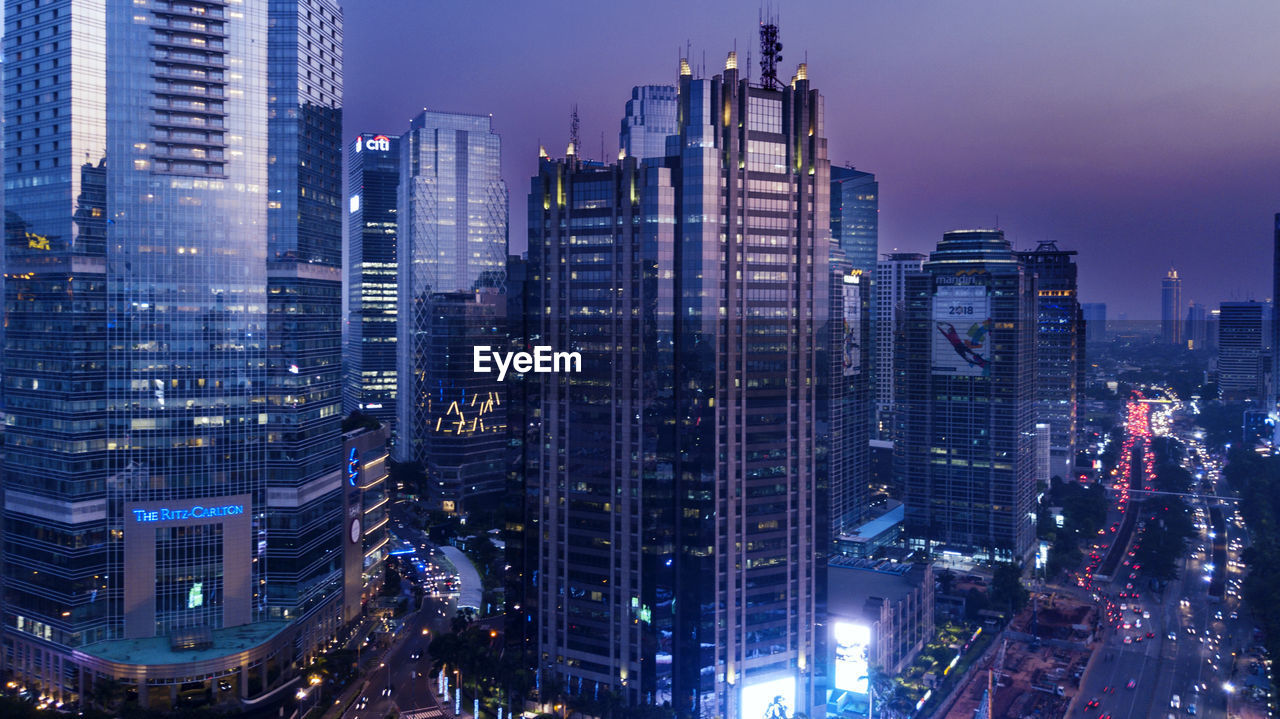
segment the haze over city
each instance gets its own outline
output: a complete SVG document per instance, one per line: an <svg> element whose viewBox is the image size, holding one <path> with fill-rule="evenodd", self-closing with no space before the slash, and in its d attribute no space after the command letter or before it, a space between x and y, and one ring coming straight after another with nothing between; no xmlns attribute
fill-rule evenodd
<svg viewBox="0 0 1280 719"><path fill-rule="evenodd" d="M1046 238L1080 251L1082 299L1108 302L1112 318L1159 319L1158 280L1173 262L1185 279L1184 296L1204 303L1271 296L1263 262L1239 262L1266 247L1280 189L1280 138L1273 126L1280 109L1280 44L1280 6L1266 1L1232 3L1230 14L1212 4L1163 2L1034 4L984 1L960 3L791 2L778 4L786 69L807 58L811 76L825 91L832 164L852 162L881 180L881 249L926 251L949 229L1000 224L1020 249ZM345 133L396 128L423 106L448 111L493 113L495 127L507 139L503 171L514 197L526 187L541 142L554 154L564 151L570 108L578 103L586 156L598 157L602 131L606 155L617 152L617 119L631 84L671 82L687 40L695 66L706 55L707 74L719 71L725 46L753 51L757 9L747 2L592 3L588 2L440 4L409 0L369 0L347 11ZM512 251L525 245L522 203L512 202Z"/></svg>

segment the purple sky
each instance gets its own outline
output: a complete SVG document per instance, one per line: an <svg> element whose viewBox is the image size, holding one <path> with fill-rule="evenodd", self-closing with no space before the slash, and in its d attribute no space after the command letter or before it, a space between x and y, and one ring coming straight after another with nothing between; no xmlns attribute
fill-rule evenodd
<svg viewBox="0 0 1280 719"><path fill-rule="evenodd" d="M788 77L807 52L810 79L825 95L830 158L877 174L881 184L881 250L929 250L947 229L999 224L1020 249L1046 238L1080 252L1082 301L1107 301L1111 317L1126 311L1132 320L1159 317L1159 280L1172 262L1184 278L1183 298L1214 305L1222 299L1269 298L1272 214L1280 209L1280 7L1272 0L1227 3L1091 0L1071 2L833 2L782 3L783 68ZM492 114L504 142L503 167L511 193L512 251L525 247L525 197L541 140L553 155L564 152L570 106L579 104L585 155L598 157L602 131L607 155L616 154L618 123L633 84L675 83L679 51L690 42L695 69L705 56L707 75L718 72L729 49L755 52L757 11L754 3L652 0L625 2L442 2L423 0L347 0L345 45L346 131L400 132L419 108Z"/></svg>

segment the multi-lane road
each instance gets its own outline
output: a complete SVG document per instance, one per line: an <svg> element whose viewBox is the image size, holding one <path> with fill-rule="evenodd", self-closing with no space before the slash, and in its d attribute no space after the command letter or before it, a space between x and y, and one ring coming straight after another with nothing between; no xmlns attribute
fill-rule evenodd
<svg viewBox="0 0 1280 719"><path fill-rule="evenodd" d="M1074 716L1122 719L1166 719L1192 716L1216 719L1241 716L1244 703L1237 689L1249 661L1242 657L1253 630L1235 592L1242 574L1236 563L1246 540L1244 531L1235 524L1235 505L1228 499L1218 497L1220 467L1191 437L1179 437L1190 450L1208 459L1201 467L1187 466L1200 482L1194 497L1188 499L1196 514L1198 535L1189 542L1188 554L1180 559L1179 577L1158 590L1133 566L1129 551L1143 539L1144 530L1135 530L1130 546L1122 548L1124 560L1109 581L1090 587L1113 620L1103 632L1103 642L1082 685ZM1215 539L1225 551L1222 598L1209 595ZM1217 532L1211 518L1211 508L1220 507L1223 519ZM1142 500L1142 494L1134 489L1134 500ZM1232 651L1238 656L1234 666Z"/></svg>

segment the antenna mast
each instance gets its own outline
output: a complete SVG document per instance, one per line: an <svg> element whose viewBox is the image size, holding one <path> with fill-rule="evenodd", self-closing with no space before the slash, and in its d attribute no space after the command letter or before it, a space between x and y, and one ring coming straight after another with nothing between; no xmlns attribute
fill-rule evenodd
<svg viewBox="0 0 1280 719"><path fill-rule="evenodd" d="M781 51L783 47L779 40L779 30L776 16L770 15L765 17L762 12L761 16L759 33L760 37L761 55L760 65L761 71L761 85L768 88L781 89L782 85L777 76L777 65L782 59Z"/></svg>
<svg viewBox="0 0 1280 719"><path fill-rule="evenodd" d="M569 133L569 138L570 146L574 155L578 155L580 151L579 126L579 117L577 104L575 103L571 113Z"/></svg>

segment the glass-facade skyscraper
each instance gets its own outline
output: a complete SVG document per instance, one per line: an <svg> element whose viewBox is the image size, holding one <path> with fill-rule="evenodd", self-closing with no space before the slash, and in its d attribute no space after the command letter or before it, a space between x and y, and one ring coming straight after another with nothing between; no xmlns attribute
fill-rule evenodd
<svg viewBox="0 0 1280 719"><path fill-rule="evenodd" d="M397 215L398 284L397 331L397 458L427 464L427 434L433 430L436 418L428 401L439 389L428 385L426 371L434 360L431 354L431 326L434 320L433 294L471 292L483 287L502 289L507 259L507 188L500 175L501 142L488 116L422 110L400 138L400 180ZM470 345L456 350L471 352Z"/></svg>
<svg viewBox="0 0 1280 719"><path fill-rule="evenodd" d="M981 559L1025 562L1034 550L1035 439L1036 334L1035 273L1025 268L1000 230L960 230L946 233L921 270L906 277L903 323L896 351L895 472L904 486L904 529L909 545L933 553L949 551Z"/></svg>
<svg viewBox="0 0 1280 719"><path fill-rule="evenodd" d="M332 634L340 617L339 566L326 547L338 548L341 499L336 478L337 420L340 234L337 181L341 88L341 11L334 2L237 5L215 0L158 1L109 11L103 3L72 0L52 11L41 3L12 4L6 11L6 138L5 309L8 331L3 355L7 425L3 647L6 663L22 681L60 699L86 699L100 679L119 679L143 706L166 707L195 684L218 704L262 694Z"/></svg>
<svg viewBox="0 0 1280 719"><path fill-rule="evenodd" d="M1182 281L1178 274L1177 270L1171 267L1167 274L1161 281L1161 341L1167 344L1183 344L1182 332L1184 328L1181 320L1182 302L1181 287Z"/></svg>
<svg viewBox="0 0 1280 719"><path fill-rule="evenodd" d="M1078 297L1076 251L1059 249L1053 241L1042 241L1034 251L1017 253L1025 266L1036 275L1037 333L1037 422L1049 425L1050 477L1070 478L1075 462L1079 390L1084 380L1084 316Z"/></svg>
<svg viewBox="0 0 1280 719"><path fill-rule="evenodd" d="M359 411L392 425L396 419L397 263L397 195L399 184L399 137L375 133L362 133L351 143L347 156L347 215L348 237L347 281L348 320L343 365L346 376L344 383L344 408L346 412Z"/></svg>
<svg viewBox="0 0 1280 719"><path fill-rule="evenodd" d="M619 147L625 155L639 159L665 157L667 138L677 133L677 87L669 85L645 85L633 87L631 99L627 101L619 135Z"/></svg>
<svg viewBox="0 0 1280 719"><path fill-rule="evenodd" d="M811 87L803 64L790 85L764 86L751 83L731 54L721 75L698 79L683 61L678 83L678 137L662 160L628 158L606 166L571 158L543 161L529 193L528 332L558 350L582 351L582 374L536 375L531 397L527 484L529 515L525 535L540 542L525 604L536 627L539 668L576 687L620 690L631 704L670 704L695 716L762 717L776 699L789 712L819 710L826 700L816 627L819 623L816 590L826 528L818 527L827 498L818 491L818 407L824 383L818 352L828 319L829 183L822 96Z"/></svg>

